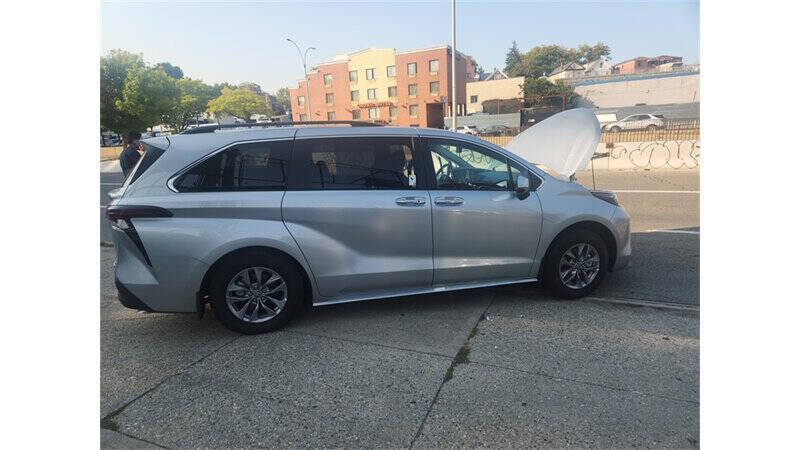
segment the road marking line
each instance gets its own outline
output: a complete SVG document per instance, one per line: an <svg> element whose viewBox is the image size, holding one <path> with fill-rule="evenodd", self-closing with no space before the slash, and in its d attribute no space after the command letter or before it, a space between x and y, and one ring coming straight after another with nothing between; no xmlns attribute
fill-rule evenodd
<svg viewBox="0 0 800 450"><path fill-rule="evenodd" d="M590 296L580 299L584 301L590 301L610 303L623 304L637 306L646 306L656 308L697 311L700 309L698 305L691 305L675 303L643 300L607 298L595 297Z"/></svg>
<svg viewBox="0 0 800 450"><path fill-rule="evenodd" d="M698 190L613 190L613 192L618 193L657 193L678 194L698 194L701 192Z"/></svg>
<svg viewBox="0 0 800 450"><path fill-rule="evenodd" d="M688 234L699 235L700 231L678 230L667 230L657 229L653 229L651 230L647 230L648 233L665 233L684 234Z"/></svg>

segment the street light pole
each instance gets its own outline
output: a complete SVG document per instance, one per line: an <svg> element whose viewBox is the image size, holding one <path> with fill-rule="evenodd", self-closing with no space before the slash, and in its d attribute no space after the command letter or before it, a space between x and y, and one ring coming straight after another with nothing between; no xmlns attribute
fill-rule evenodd
<svg viewBox="0 0 800 450"><path fill-rule="evenodd" d="M286 40L292 43L296 48L300 57L303 66L305 85L306 96L305 99L305 104L306 110L308 114L308 120L312 120L313 118L311 111L311 101L309 93L309 84L307 66L306 62L307 60L307 53L311 50L315 50L315 47L309 47L303 52L301 51L299 46L296 42L289 38L286 38Z"/></svg>
<svg viewBox="0 0 800 450"><path fill-rule="evenodd" d="M455 22L455 0L451 0L451 36L452 44L451 67L452 76L451 91L451 103L452 125L452 131L456 131L457 128L456 121L457 112L456 114L456 45Z"/></svg>

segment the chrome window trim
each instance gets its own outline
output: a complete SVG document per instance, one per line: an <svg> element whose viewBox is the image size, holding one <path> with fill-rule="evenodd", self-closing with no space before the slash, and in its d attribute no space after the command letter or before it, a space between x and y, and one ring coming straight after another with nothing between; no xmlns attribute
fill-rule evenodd
<svg viewBox="0 0 800 450"><path fill-rule="evenodd" d="M174 186L174 181L188 171L216 155L234 146L242 144L249 144L265 142L272 142L293 141L295 137L283 137L281 138L277 138L259 139L236 141L228 144L220 148L215 150L210 153L191 163L174 174L168 179L167 184L168 189L175 193L181 194L185 194L188 192L179 192Z"/></svg>

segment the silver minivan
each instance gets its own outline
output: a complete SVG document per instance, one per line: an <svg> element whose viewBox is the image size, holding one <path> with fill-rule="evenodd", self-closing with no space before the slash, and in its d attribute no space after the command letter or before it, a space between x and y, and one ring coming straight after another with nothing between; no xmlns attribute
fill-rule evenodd
<svg viewBox="0 0 800 450"><path fill-rule="evenodd" d="M146 152L106 210L117 250L115 281L123 306L153 312L203 312L209 302L216 317L231 329L247 334L266 332L284 325L303 302L320 305L542 280L560 298L577 298L591 293L609 271L627 266L631 251L629 217L611 192L588 190L574 182L550 174L518 155L473 136L434 129L350 125L270 126L229 130L222 126L196 127L190 133L144 140Z"/></svg>

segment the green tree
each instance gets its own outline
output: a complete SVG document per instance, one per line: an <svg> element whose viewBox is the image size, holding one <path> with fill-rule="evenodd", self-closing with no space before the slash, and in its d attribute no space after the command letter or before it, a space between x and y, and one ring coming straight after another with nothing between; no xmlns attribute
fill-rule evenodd
<svg viewBox="0 0 800 450"><path fill-rule="evenodd" d="M242 89L246 89L252 92L260 95L264 95L264 93L261 88L257 83L251 82L243 82L238 85L237 88Z"/></svg>
<svg viewBox="0 0 800 450"><path fill-rule="evenodd" d="M547 75L560 65L570 62L573 55L572 50L556 45L536 46L523 55L521 60L517 67L517 72L514 76L539 77Z"/></svg>
<svg viewBox="0 0 800 450"><path fill-rule="evenodd" d="M580 45L575 51L574 60L582 64L594 61L601 58L608 58L610 54L610 47L602 42L599 42L592 46L585 44Z"/></svg>
<svg viewBox="0 0 800 450"><path fill-rule="evenodd" d="M119 50L112 50L108 56L101 58L100 63L100 120L101 128L116 132L126 139L129 131L142 129L136 128L135 119L128 112L118 109L116 105L123 97L123 89L130 70L146 67L142 55Z"/></svg>
<svg viewBox="0 0 800 450"><path fill-rule="evenodd" d="M136 67L129 70L122 92L122 99L116 101L116 108L125 113L131 118L130 130L144 130L149 127L162 123L164 118L170 113L181 98L181 92L175 80L167 75L165 71L160 68Z"/></svg>
<svg viewBox="0 0 800 450"><path fill-rule="evenodd" d="M555 83L551 82L545 78L541 77L537 78L527 77L523 85L524 94L526 98L532 98L556 96L564 96L566 105L569 106L573 104L577 97L572 87L564 85L560 80ZM543 102L551 104L561 103L560 99L554 97Z"/></svg>
<svg viewBox="0 0 800 450"><path fill-rule="evenodd" d="M248 121L253 114L261 114L272 115L272 111L268 105L263 95L259 95L246 88L235 89L223 88L220 96L211 100L208 104L207 112L217 115L226 115L233 116Z"/></svg>
<svg viewBox="0 0 800 450"><path fill-rule="evenodd" d="M522 60L522 56L518 48L515 39L512 43L512 47L508 51L506 55L504 72L510 77L519 76L518 70L518 66Z"/></svg>
<svg viewBox="0 0 800 450"><path fill-rule="evenodd" d="M164 70L167 75L174 79L181 79L184 75L182 69L178 66L174 66L168 62L161 62L155 66Z"/></svg>
<svg viewBox="0 0 800 450"><path fill-rule="evenodd" d="M178 132L182 131L195 120L196 117L205 111L210 100L215 97L215 92L214 87L208 85L199 80L194 80L187 78L183 78L175 81L180 91L180 97L169 112L163 116L163 122L168 125L174 130Z"/></svg>
<svg viewBox="0 0 800 450"><path fill-rule="evenodd" d="M289 90L287 87L283 87L275 92L275 101L272 106L275 114L287 114L291 109L291 103Z"/></svg>

